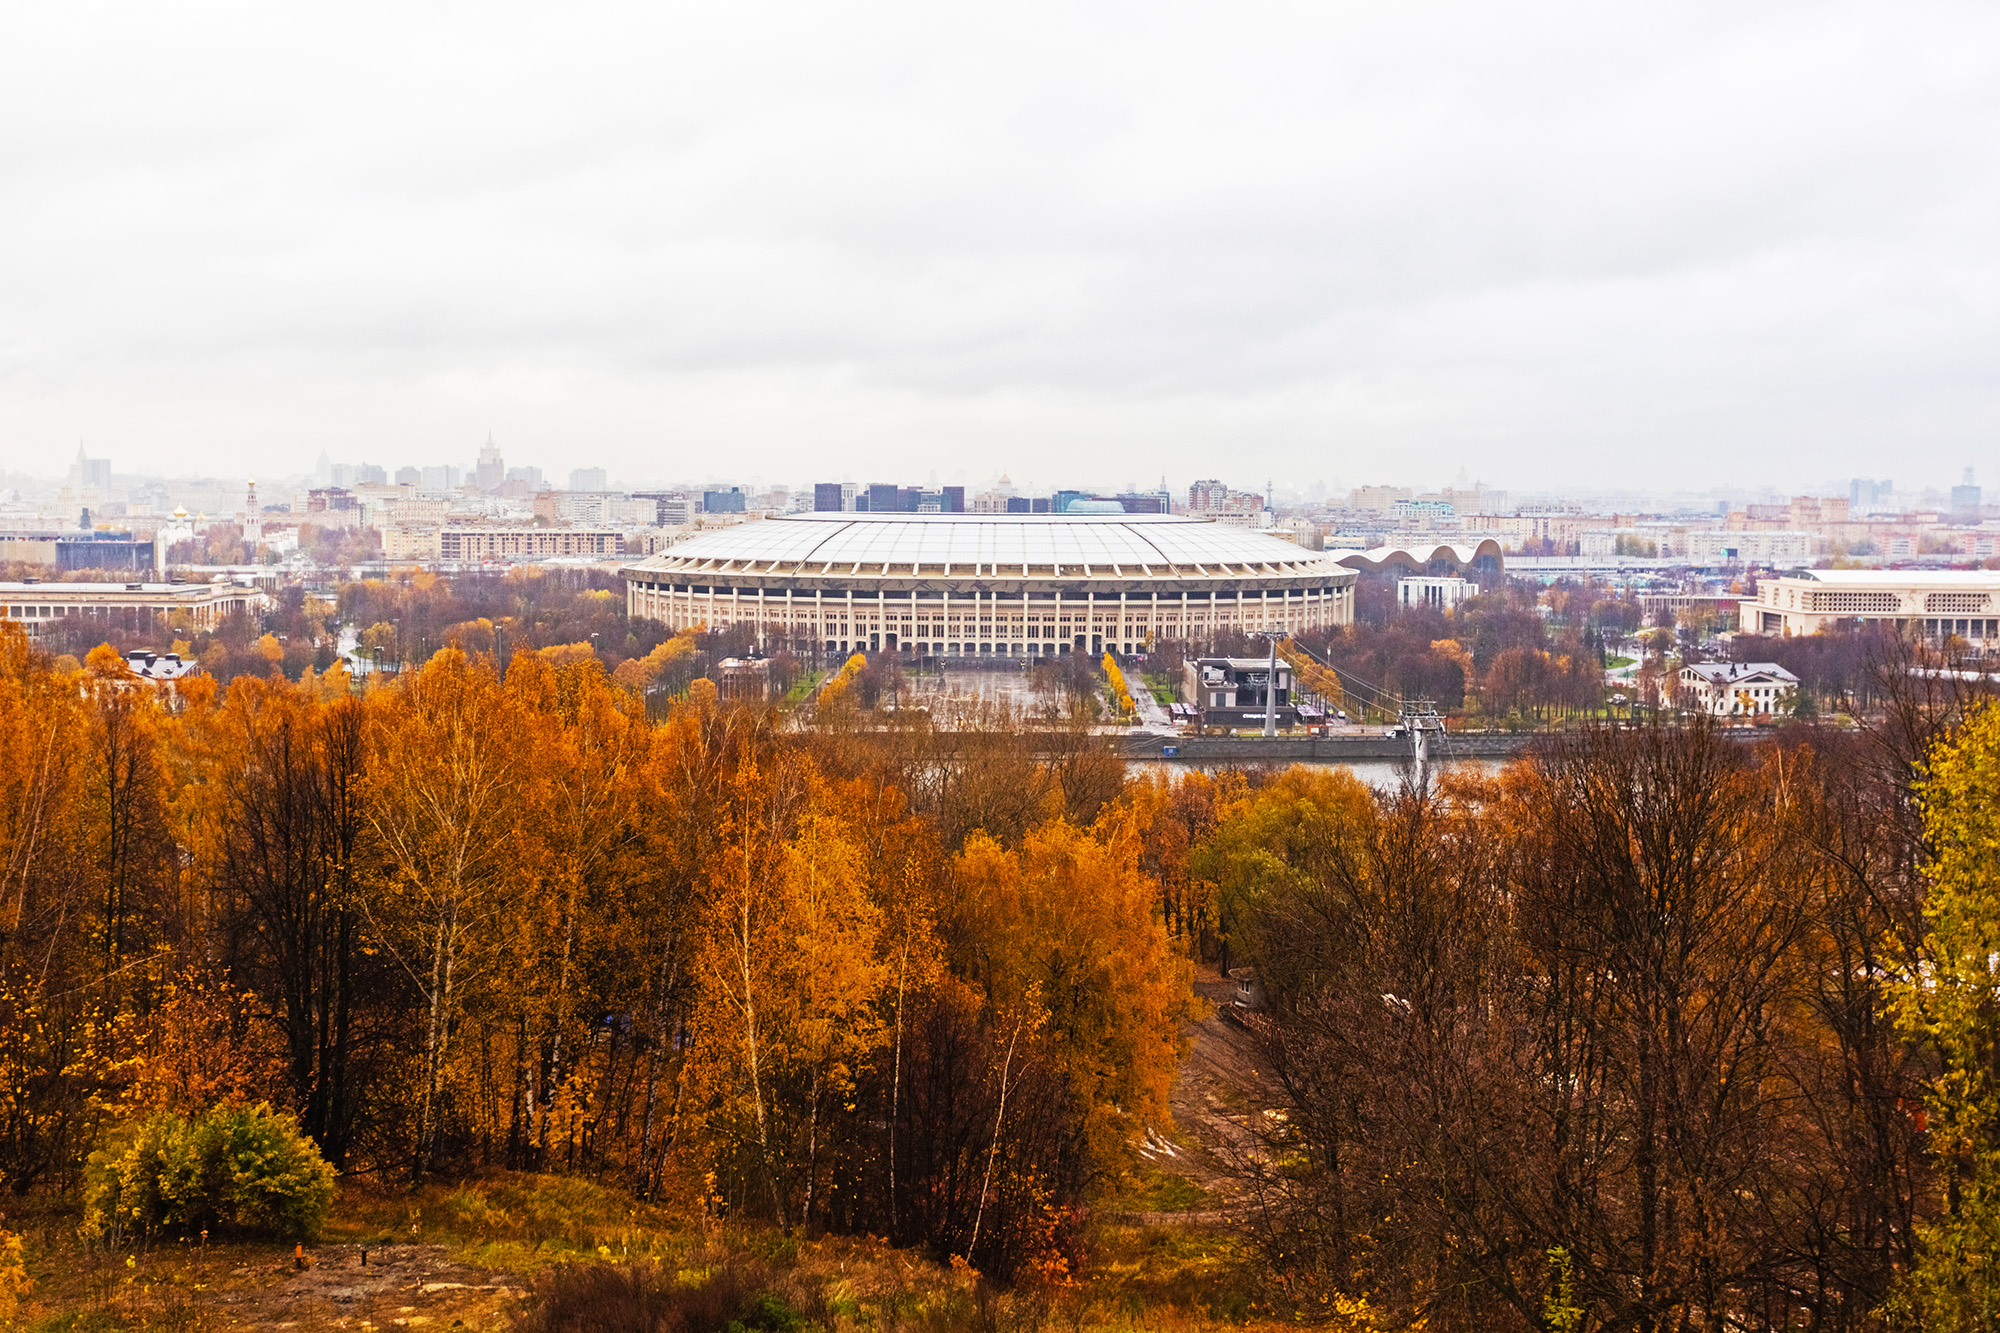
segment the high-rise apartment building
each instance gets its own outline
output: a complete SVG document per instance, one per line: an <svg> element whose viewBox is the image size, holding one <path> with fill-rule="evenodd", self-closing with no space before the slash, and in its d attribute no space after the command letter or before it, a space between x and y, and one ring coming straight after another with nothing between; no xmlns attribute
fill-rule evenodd
<svg viewBox="0 0 2000 1333"><path fill-rule="evenodd" d="M600 468L577 468L570 471L568 489L574 491L603 491L608 489L606 469Z"/></svg>
<svg viewBox="0 0 2000 1333"><path fill-rule="evenodd" d="M1191 513L1203 513L1221 509L1229 494L1229 489L1222 481L1215 479L1197 480L1190 485L1188 508Z"/></svg>

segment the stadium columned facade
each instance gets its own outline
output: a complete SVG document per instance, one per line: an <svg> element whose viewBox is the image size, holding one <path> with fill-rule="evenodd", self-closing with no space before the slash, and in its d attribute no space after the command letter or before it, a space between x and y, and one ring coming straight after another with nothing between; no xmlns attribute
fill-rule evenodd
<svg viewBox="0 0 2000 1333"><path fill-rule="evenodd" d="M809 648L836 657L856 650L928 657L1030 657L1073 652L1135 654L1162 640L1201 640L1223 630L1296 632L1350 623L1356 572L1319 553L1250 529L1172 515L975 515L826 513L788 515L707 532L624 569L630 613L677 629L746 627L764 648Z"/></svg>

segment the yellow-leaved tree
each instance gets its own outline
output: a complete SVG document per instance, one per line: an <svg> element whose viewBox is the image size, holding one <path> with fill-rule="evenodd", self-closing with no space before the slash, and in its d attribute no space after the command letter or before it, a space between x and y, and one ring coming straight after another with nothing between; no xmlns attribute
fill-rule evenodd
<svg viewBox="0 0 2000 1333"><path fill-rule="evenodd" d="M638 702L614 687L597 657L586 649L580 653L558 650L517 654L509 668L506 686L519 705L532 744L526 757L521 846L528 853L517 908L508 914L506 991L520 1040L533 1048L517 1052L518 1150L528 1165L544 1165L550 1152L551 1120L564 1115L573 1134L582 1113L582 1052L592 1028L582 985L590 963L605 956L606 936L624 924L618 889L634 879L634 812L649 746L647 728Z"/></svg>
<svg viewBox="0 0 2000 1333"><path fill-rule="evenodd" d="M861 840L844 811L846 793L828 784L800 756L775 754L762 766L746 755L736 773L724 845L714 855L707 883L708 914L696 960L702 995L694 1017L695 1078L709 1099L719 1164L758 1181L780 1226L812 1213L820 1180L823 1127L831 1098L847 1106L861 1062L882 1038L884 1020L877 1004L888 973L881 957L881 912L868 893Z"/></svg>
<svg viewBox="0 0 2000 1333"><path fill-rule="evenodd" d="M982 987L998 1033L1039 1025L1089 1113L1091 1142L1098 1161L1111 1161L1150 1126L1169 1124L1168 1098L1184 1042L1182 1025L1191 1015L1192 965L1176 947L1157 912L1158 886L1139 870L1137 833L1123 811L1113 811L1093 834L1057 819L1030 833L1018 850L1004 848L984 832L973 834L955 868L963 965Z"/></svg>
<svg viewBox="0 0 2000 1333"><path fill-rule="evenodd" d="M497 956L502 924L519 890L520 818L527 768L519 709L487 665L470 661L458 649L446 649L400 683L374 718L375 797L368 815L383 857L361 899L376 938L392 953L420 998L422 1043L413 1176L423 1178L435 1149L453 1037L469 988L487 981Z"/></svg>
<svg viewBox="0 0 2000 1333"><path fill-rule="evenodd" d="M2000 1105L2000 882L2000 707L1987 706L1934 752L1918 792L1931 861L1928 867L1927 937L1889 992L1897 1024L1908 1036L1931 1044L1941 1065L1927 1092L1931 1144L1946 1189L1939 1217L1919 1227L1920 1259L1895 1300L1900 1312L1926 1330L1989 1330L2000 1308Z"/></svg>

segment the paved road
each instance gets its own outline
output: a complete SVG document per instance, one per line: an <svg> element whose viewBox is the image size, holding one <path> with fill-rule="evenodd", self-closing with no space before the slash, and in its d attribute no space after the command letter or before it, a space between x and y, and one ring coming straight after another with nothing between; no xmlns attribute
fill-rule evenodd
<svg viewBox="0 0 2000 1333"><path fill-rule="evenodd" d="M1121 667L1127 687L1141 721L1140 730L1151 734L1164 735L1178 735L1178 729L1174 726L1165 710L1146 687L1140 674L1136 668Z"/></svg>

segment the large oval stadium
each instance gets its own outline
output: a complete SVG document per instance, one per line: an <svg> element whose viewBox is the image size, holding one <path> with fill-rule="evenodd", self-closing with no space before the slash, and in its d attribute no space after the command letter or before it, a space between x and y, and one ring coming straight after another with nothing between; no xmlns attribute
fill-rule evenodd
<svg viewBox="0 0 2000 1333"><path fill-rule="evenodd" d="M750 628L761 647L805 649L836 656L858 650L924 657L1026 657L1074 652L1137 654L1158 640L1203 639L1221 630L1306 630L1350 623L1356 573L1321 554L1253 530L1171 515L1008 515L819 513L772 518L708 532L624 569L630 614L676 627Z"/></svg>

